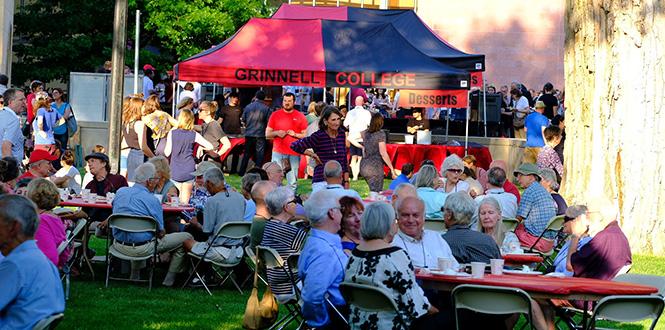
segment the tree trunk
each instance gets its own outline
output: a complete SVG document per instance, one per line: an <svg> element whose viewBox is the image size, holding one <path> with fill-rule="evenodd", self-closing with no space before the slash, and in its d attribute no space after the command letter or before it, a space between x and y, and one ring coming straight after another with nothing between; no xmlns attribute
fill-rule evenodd
<svg viewBox="0 0 665 330"><path fill-rule="evenodd" d="M570 203L586 203L594 196L605 195L616 200L621 212L619 222L635 253L651 253L661 255L665 252L665 223L659 220L665 220L665 134L665 45L665 14L662 0L566 0L565 74L566 82L566 123L565 172L562 193Z"/></svg>

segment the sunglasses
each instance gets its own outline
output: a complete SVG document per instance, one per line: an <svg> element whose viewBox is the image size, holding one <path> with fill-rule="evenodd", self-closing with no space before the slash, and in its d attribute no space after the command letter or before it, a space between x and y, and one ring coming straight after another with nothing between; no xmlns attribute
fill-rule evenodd
<svg viewBox="0 0 665 330"><path fill-rule="evenodd" d="M462 173L462 170L460 169L448 169L447 171L453 172L456 173Z"/></svg>
<svg viewBox="0 0 665 330"><path fill-rule="evenodd" d="M575 219L574 217L570 217L566 215L564 215L564 219L563 217L564 222L568 222L573 220Z"/></svg>

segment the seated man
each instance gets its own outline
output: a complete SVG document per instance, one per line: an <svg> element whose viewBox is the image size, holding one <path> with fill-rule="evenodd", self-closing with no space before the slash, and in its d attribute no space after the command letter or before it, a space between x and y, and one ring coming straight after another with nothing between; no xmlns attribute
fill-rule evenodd
<svg viewBox="0 0 665 330"><path fill-rule="evenodd" d="M517 210L517 198L512 194L507 192L502 188L507 180L506 173L501 167L492 167L488 172L488 188L484 195L477 196L475 199L476 205L479 206L486 197L494 197L500 205L503 218L515 218ZM474 214L471 225L472 229L476 227L478 216L476 207L476 211Z"/></svg>
<svg viewBox="0 0 665 330"><path fill-rule="evenodd" d="M425 207L423 200L417 197L409 196L397 200L397 210L399 230L391 245L400 247L405 250L411 259L414 267L423 268L438 268L438 258L453 258L454 262L454 269L459 269L459 263L454 257L449 246L438 233L432 230L423 229L424 225Z"/></svg>
<svg viewBox="0 0 665 330"><path fill-rule="evenodd" d="M92 153L84 157L88 164L89 171L93 178L84 188L89 189L91 194L96 194L100 196L106 196L107 192L116 193L120 188L128 186L127 180L122 175L111 174L111 168L108 156L103 153ZM90 232L95 233L96 236L103 236L107 234L100 228L101 231L97 231L98 224L106 220L111 214L111 210L107 209L86 207L81 209L88 214L91 222L90 227Z"/></svg>
<svg viewBox="0 0 665 330"><path fill-rule="evenodd" d="M571 246L578 246L581 235L588 234L594 238L578 250L569 248L566 261L568 270L574 272L575 277L611 280L628 266L632 264L632 257L629 242L619 226L617 220L619 213L618 207L608 198L603 196L595 198L589 203L588 212L571 221L570 229L571 233ZM554 311L549 302L538 300L538 304L533 304L533 317L534 325L540 329L554 329ZM572 306L578 308L584 308L583 303L579 301L571 301L554 300L550 302L556 306Z"/></svg>
<svg viewBox="0 0 665 330"><path fill-rule="evenodd" d="M265 225L270 217L270 212L266 203L265 198L267 193L277 188L273 181L263 180L254 184L251 191L252 200L255 202L257 210L250 229L250 249L254 250L256 246L261 244L265 227Z"/></svg>
<svg viewBox="0 0 665 330"><path fill-rule="evenodd" d="M472 198L466 193L458 192L448 196L443 207L444 212L443 215L445 224L448 229L443 238L448 244L456 260L462 263L479 262L489 263L491 259L501 259L501 252L495 240L490 235L474 230L470 230L469 224L474 212L477 208Z"/></svg>
<svg viewBox="0 0 665 330"><path fill-rule="evenodd" d="M400 184L406 182L408 183L410 178L413 176L414 172L414 165L409 163L407 163L403 165L401 169L401 173L397 178L392 181L389 187L389 190L393 190Z"/></svg>
<svg viewBox="0 0 665 330"><path fill-rule="evenodd" d="M213 243L212 239L219 228L225 223L242 221L244 216L246 202L243 196L237 192L231 191L225 186L224 173L218 167L213 167L206 170L203 175L204 185L211 196L204 205L204 222L202 226L196 219L190 220L190 224L202 230L203 234L209 236L208 241L204 242L197 242L192 239L186 240L183 244L184 248L199 256L203 256L209 245L213 246L208 252L205 258L221 262L234 262L241 258L244 253L241 246L243 240L218 237Z"/></svg>
<svg viewBox="0 0 665 330"><path fill-rule="evenodd" d="M521 200L521 198L519 190L510 180L506 180L503 185L502 188L503 188L505 192L512 194L516 197L517 201L517 204L519 204ZM494 167L498 167L504 170L505 173L509 173L507 163L503 160L498 159L493 161L490 164L490 169Z"/></svg>
<svg viewBox="0 0 665 330"><path fill-rule="evenodd" d="M398 185L393 191L391 198L391 203L396 210L396 204L398 200L408 196L418 197L417 189L413 184L406 182Z"/></svg>
<svg viewBox="0 0 665 330"><path fill-rule="evenodd" d="M354 197L361 201L362 199L357 191L350 189L345 189L342 184L344 181L344 175L341 164L337 160L332 160L327 162L324 166L324 177L328 185L322 185L318 190L314 190L313 193L315 193L319 190L327 189L333 192L337 195L338 199L345 196Z"/></svg>
<svg viewBox="0 0 665 330"><path fill-rule="evenodd" d="M17 179L27 178L25 177L34 178L47 178L50 176L50 172L55 172L52 166L52 161L53 161L59 158L55 155L51 155L48 151L39 149L33 151L30 156L29 161L29 170L22 175Z"/></svg>
<svg viewBox="0 0 665 330"><path fill-rule="evenodd" d="M344 253L341 243L341 237L336 234L339 230L342 216L336 194L328 190L321 190L310 197L305 204L307 213L312 229L304 247L298 263L299 276L303 283L302 294L302 312L308 325L320 329L340 329L348 327L328 303L324 302L326 297L339 310L348 316L348 307L339 290L339 284L344 280L344 271L349 257Z"/></svg>
<svg viewBox="0 0 665 330"><path fill-rule="evenodd" d="M534 248L540 251L549 251L553 245L553 239L557 234L553 231L548 231L543 234L544 239L539 239L538 238L545 230L550 219L556 216L556 210L553 198L549 192L538 183L541 179L539 175L539 169L535 164L529 163L522 163L518 169L514 173L521 187L525 189L520 202L516 217L521 222L515 231L522 247L530 248L538 240L538 244Z"/></svg>
<svg viewBox="0 0 665 330"><path fill-rule="evenodd" d="M0 263L0 325L1 329L32 329L39 320L56 313L62 313L65 309L65 305L63 289L58 270L55 266L39 249L34 239L34 235L39 225L39 218L35 204L23 196L13 195L1 195L0 200L0 251L5 257Z"/></svg>
<svg viewBox="0 0 665 330"><path fill-rule="evenodd" d="M193 239L192 235L184 232L165 234L162 206L159 200L152 195L158 180L155 167L152 163L145 163L136 168L134 178L136 183L131 187L124 187L119 189L112 203L113 207L113 213L129 214L153 217L159 224L159 230L157 238L150 232L143 232L135 233L113 228L114 246L119 252L131 256L144 256L151 255L154 251L157 243L157 253L173 251L168 272L162 284L168 287L173 286L177 274L186 271L185 252L181 245L187 239ZM131 261L131 279L140 279L140 269L145 266L145 262L139 261ZM103 222L100 226L106 226L107 222Z"/></svg>
<svg viewBox="0 0 665 330"><path fill-rule="evenodd" d="M548 272L551 271L562 273L567 277L571 277L575 274L567 269L567 262L568 254L571 244L571 240L568 240L561 249L554 260L553 265L548 268ZM572 220L585 216L588 212L587 206L581 205L572 205L567 210L564 219L564 223L563 232L568 235L572 235L571 226L572 228ZM587 233L580 238L577 248L578 250L592 239Z"/></svg>

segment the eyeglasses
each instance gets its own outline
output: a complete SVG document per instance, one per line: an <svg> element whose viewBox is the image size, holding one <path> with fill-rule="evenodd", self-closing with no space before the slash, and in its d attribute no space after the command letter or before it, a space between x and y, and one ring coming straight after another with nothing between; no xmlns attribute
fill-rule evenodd
<svg viewBox="0 0 665 330"><path fill-rule="evenodd" d="M293 204L297 204L297 201L294 197L294 199L286 203L288 204L293 203Z"/></svg>
<svg viewBox="0 0 665 330"><path fill-rule="evenodd" d="M158 177L153 177L149 179L155 181L156 180L157 181L161 179Z"/></svg>
<svg viewBox="0 0 665 330"><path fill-rule="evenodd" d="M334 207L330 209L339 209L339 211L343 213L345 209L345 208L344 206L340 206L338 207Z"/></svg>
<svg viewBox="0 0 665 330"><path fill-rule="evenodd" d="M462 173L462 170L460 169L447 169L447 171L448 171L456 173Z"/></svg>

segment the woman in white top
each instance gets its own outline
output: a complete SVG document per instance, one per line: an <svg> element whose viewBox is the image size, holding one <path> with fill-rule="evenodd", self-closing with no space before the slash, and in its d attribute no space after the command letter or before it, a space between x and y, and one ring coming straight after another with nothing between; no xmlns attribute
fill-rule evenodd
<svg viewBox="0 0 665 330"><path fill-rule="evenodd" d="M515 88L510 91L513 107L512 105L512 110L514 114L515 118L513 120L515 121L519 118L523 118L527 116L531 111L527 98L523 96L521 91ZM523 125L521 128L515 127L515 138L526 139L526 135Z"/></svg>
<svg viewBox="0 0 665 330"><path fill-rule="evenodd" d="M77 194L81 194L81 177L80 173L77 168L73 165L75 161L75 157L73 152L70 150L66 150L62 155L60 161L62 167L50 178L52 182L56 184L56 186L63 188L68 187L73 190Z"/></svg>
<svg viewBox="0 0 665 330"><path fill-rule="evenodd" d="M461 180L459 180L464 168L462 159L454 153L445 159L441 167L441 177L438 190L447 194L458 192L469 192L469 184Z"/></svg>
<svg viewBox="0 0 665 330"><path fill-rule="evenodd" d="M194 91L194 86L191 82L187 82L184 87L184 90L180 92L180 94L178 102L182 101L184 97L190 97L193 101L193 106L194 108L198 108L199 102L198 98L195 92Z"/></svg>

